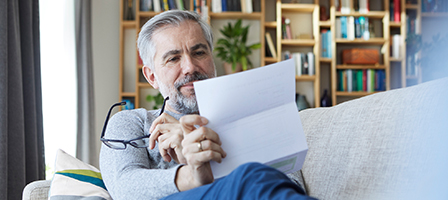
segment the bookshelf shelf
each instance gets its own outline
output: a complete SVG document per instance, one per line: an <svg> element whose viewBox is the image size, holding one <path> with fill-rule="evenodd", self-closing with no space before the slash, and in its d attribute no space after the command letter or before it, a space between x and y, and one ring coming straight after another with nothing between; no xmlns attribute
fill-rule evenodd
<svg viewBox="0 0 448 200"><path fill-rule="evenodd" d="M135 97L136 95L136 93L134 92L121 92L120 96L121 95L123 97L127 97L127 98L131 97Z"/></svg>
<svg viewBox="0 0 448 200"><path fill-rule="evenodd" d="M403 25L402 24L401 22L396 22L392 21L390 22L389 23L390 28L391 27L399 28Z"/></svg>
<svg viewBox="0 0 448 200"><path fill-rule="evenodd" d="M381 11L371 11L367 13L352 12L352 13L345 14L340 12L336 12L335 15L336 17L347 16L360 17L362 16L372 18L381 18L385 17L386 13L387 12Z"/></svg>
<svg viewBox="0 0 448 200"><path fill-rule="evenodd" d="M138 87L143 88L152 88L152 87L149 83L145 82L139 82L138 85Z"/></svg>
<svg viewBox="0 0 448 200"><path fill-rule="evenodd" d="M406 4L405 8L406 6L406 9L413 9L418 10L419 9L419 5L415 4Z"/></svg>
<svg viewBox="0 0 448 200"><path fill-rule="evenodd" d="M281 4L281 8L283 12L307 12L312 13L317 5L313 4Z"/></svg>
<svg viewBox="0 0 448 200"><path fill-rule="evenodd" d="M336 94L336 96L349 96L353 97L366 96L372 94L377 93L379 92L367 92L361 91L347 92L337 91Z"/></svg>
<svg viewBox="0 0 448 200"><path fill-rule="evenodd" d="M142 17L153 17L158 14L162 12L147 11L139 11L139 16Z"/></svg>
<svg viewBox="0 0 448 200"><path fill-rule="evenodd" d="M257 20L261 19L262 15L260 12L246 13L241 12L227 11L229 12L215 13L210 13L210 18L215 19L257 19Z"/></svg>
<svg viewBox="0 0 448 200"><path fill-rule="evenodd" d="M273 63L277 62L277 58L269 57L265 57L265 62L269 63Z"/></svg>
<svg viewBox="0 0 448 200"><path fill-rule="evenodd" d="M126 29L135 28L136 26L136 21L122 21L121 24L122 27Z"/></svg>
<svg viewBox="0 0 448 200"><path fill-rule="evenodd" d="M331 21L319 21L319 26L321 27L325 27L330 28L331 26Z"/></svg>
<svg viewBox="0 0 448 200"><path fill-rule="evenodd" d="M355 44L384 44L386 41L386 39L382 38L370 38L369 40L359 39L357 39L351 40L338 38L334 40L336 41L334 42L338 43Z"/></svg>
<svg viewBox="0 0 448 200"><path fill-rule="evenodd" d="M331 63L332 62L332 58L328 58L320 57L319 61L320 59L320 62Z"/></svg>
<svg viewBox="0 0 448 200"><path fill-rule="evenodd" d="M336 65L336 69L386 69L385 65Z"/></svg>
<svg viewBox="0 0 448 200"><path fill-rule="evenodd" d="M271 21L273 22L265 22L265 26L264 24L265 28L276 28L277 26L277 22L275 21Z"/></svg>
<svg viewBox="0 0 448 200"><path fill-rule="evenodd" d="M299 46L313 46L315 45L315 41L312 39L294 39L290 40L286 39L282 39L281 42L282 45Z"/></svg>
<svg viewBox="0 0 448 200"><path fill-rule="evenodd" d="M316 80L316 76L314 75L302 75L300 76L296 76L296 81L314 81Z"/></svg>

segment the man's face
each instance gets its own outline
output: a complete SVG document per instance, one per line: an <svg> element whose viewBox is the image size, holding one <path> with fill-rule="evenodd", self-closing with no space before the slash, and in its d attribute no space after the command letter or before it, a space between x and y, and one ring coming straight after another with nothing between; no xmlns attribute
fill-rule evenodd
<svg viewBox="0 0 448 200"><path fill-rule="evenodd" d="M191 21L187 21L178 26L168 26L160 28L153 36L152 41L154 41L156 51L154 59L154 72L149 75L153 74L153 83L150 82L151 77L147 78L153 87L159 90L163 96L170 96L167 109L176 112L187 114L197 113L198 111L194 89L193 82L209 78L215 76L215 69L211 51L207 44L207 42L203 35L200 25Z"/></svg>

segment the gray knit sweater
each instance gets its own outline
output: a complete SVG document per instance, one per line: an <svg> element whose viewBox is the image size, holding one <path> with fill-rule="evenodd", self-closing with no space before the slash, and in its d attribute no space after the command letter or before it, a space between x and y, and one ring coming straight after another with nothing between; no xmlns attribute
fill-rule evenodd
<svg viewBox="0 0 448 200"><path fill-rule="evenodd" d="M177 170L181 165L177 164L173 159L170 163L164 161L160 155L157 144L153 151L148 148L138 148L128 145L125 150L114 150L102 144L100 156L100 168L105 185L113 199L117 200L124 199L159 199L174 193L179 192L175 184L175 177ZM150 134L149 130L153 121L158 117L160 110L148 111L144 109L122 111L114 115L110 120L105 134L105 138L127 140L141 136ZM168 111L166 112L178 120L182 115L176 114Z"/></svg>

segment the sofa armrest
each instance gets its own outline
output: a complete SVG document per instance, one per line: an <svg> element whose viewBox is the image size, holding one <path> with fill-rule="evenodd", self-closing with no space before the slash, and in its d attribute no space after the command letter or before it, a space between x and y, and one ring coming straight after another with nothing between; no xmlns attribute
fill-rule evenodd
<svg viewBox="0 0 448 200"><path fill-rule="evenodd" d="M51 180L37 180L39 181L34 181L25 186L24 191L23 189L22 199L25 200L46 200L48 199L48 195L51 183Z"/></svg>

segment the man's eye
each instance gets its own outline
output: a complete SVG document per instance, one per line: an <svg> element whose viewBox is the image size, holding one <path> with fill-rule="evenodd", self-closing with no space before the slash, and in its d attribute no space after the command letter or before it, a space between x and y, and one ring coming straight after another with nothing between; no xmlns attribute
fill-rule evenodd
<svg viewBox="0 0 448 200"><path fill-rule="evenodd" d="M169 59L168 62L174 62L178 60L180 58L176 57L173 57Z"/></svg>
<svg viewBox="0 0 448 200"><path fill-rule="evenodd" d="M205 52L203 51L198 51L194 53L196 54L194 55L201 56L205 54Z"/></svg>

